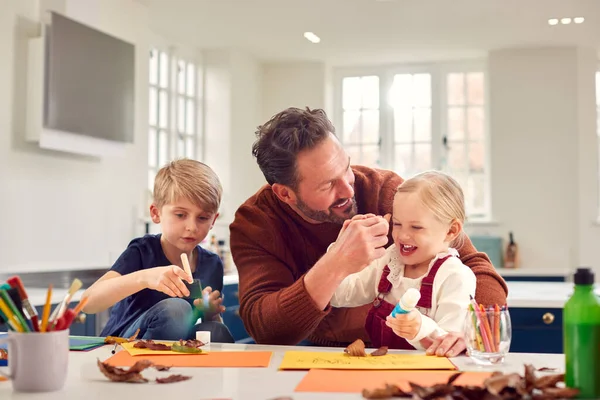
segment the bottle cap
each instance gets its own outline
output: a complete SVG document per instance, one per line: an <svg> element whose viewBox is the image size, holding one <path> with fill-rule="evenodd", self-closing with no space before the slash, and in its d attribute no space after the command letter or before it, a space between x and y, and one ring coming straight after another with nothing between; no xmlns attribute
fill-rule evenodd
<svg viewBox="0 0 600 400"><path fill-rule="evenodd" d="M408 311L409 310L411 310L416 307L417 304L421 297L420 293L417 289L413 288L409 288L403 296L402 295L401 301L404 309Z"/></svg>
<svg viewBox="0 0 600 400"><path fill-rule="evenodd" d="M594 284L594 273L590 270L592 269L588 268L584 267L585 268L578 268L575 274L574 275L574 281L575 285L590 285Z"/></svg>

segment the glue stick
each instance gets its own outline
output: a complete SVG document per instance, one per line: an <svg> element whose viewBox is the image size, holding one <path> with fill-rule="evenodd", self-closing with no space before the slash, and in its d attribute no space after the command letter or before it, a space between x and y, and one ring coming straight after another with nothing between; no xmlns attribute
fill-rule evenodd
<svg viewBox="0 0 600 400"><path fill-rule="evenodd" d="M417 289L413 288L409 288L401 298L396 305L392 311L390 315L394 317L398 314L404 314L408 313L414 309L420 299L420 293Z"/></svg>

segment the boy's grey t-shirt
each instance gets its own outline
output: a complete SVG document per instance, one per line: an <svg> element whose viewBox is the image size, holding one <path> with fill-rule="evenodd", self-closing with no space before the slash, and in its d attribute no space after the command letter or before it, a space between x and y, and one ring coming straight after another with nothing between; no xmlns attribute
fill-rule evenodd
<svg viewBox="0 0 600 400"><path fill-rule="evenodd" d="M144 269L172 265L166 257L160 243L161 234L156 235L148 235L132 240L110 270L124 275ZM111 311L109 319L99 336L119 336L124 331L145 312L162 300L170 297L164 293L149 289L145 289L125 298L114 305ZM215 254L197 245L198 251L198 258L196 268L192 275L196 279L200 279L203 288L209 285L213 290L223 291L223 265L221 259ZM194 299L189 299L191 304Z"/></svg>

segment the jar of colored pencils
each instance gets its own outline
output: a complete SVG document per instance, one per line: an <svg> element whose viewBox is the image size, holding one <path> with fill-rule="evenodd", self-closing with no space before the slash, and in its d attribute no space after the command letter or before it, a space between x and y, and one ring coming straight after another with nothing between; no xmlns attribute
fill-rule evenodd
<svg viewBox="0 0 600 400"><path fill-rule="evenodd" d="M507 306L492 306L487 308L482 305L476 305L474 302L469 305L469 309L465 326L465 334L467 353L476 364L483 365L493 365L502 364L509 350L512 336L510 315Z"/></svg>

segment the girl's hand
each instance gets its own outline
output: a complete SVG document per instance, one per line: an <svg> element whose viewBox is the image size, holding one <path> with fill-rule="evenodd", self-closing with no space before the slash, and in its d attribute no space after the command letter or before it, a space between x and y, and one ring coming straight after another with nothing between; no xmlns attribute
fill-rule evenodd
<svg viewBox="0 0 600 400"><path fill-rule="evenodd" d="M222 305L223 299L220 295L219 290L213 291L211 287L207 286L203 291L203 298L194 300L193 305L205 314L203 320L212 320L216 316L224 312L226 308Z"/></svg>
<svg viewBox="0 0 600 400"><path fill-rule="evenodd" d="M190 295L189 291L183 282L183 280L190 282L193 282L193 278L178 266L174 265L158 267L145 270L145 274L143 276L144 284L147 288L165 293L166 294L171 297L186 297Z"/></svg>
<svg viewBox="0 0 600 400"><path fill-rule="evenodd" d="M386 319L386 325L392 329L396 335L397 335L408 340L414 339L420 330L421 326L421 314L418 310L414 309L406 314L398 314L394 317L388 316Z"/></svg>

